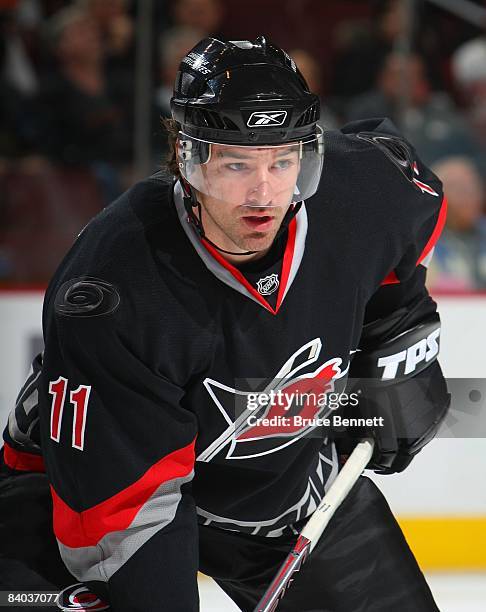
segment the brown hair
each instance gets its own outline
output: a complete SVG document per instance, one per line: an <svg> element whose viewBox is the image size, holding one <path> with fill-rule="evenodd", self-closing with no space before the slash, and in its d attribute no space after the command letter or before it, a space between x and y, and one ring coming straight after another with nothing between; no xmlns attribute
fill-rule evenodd
<svg viewBox="0 0 486 612"><path fill-rule="evenodd" d="M173 118L163 118L162 123L167 133L169 151L166 158L163 162L163 168L165 169L178 179L180 179L181 175L177 159L176 144L180 128L179 124Z"/></svg>

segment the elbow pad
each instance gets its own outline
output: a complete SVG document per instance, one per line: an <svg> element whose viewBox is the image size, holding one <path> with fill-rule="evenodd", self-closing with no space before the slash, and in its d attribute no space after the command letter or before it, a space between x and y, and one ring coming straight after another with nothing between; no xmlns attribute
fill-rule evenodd
<svg viewBox="0 0 486 612"><path fill-rule="evenodd" d="M440 321L438 315L434 314L428 320L369 350L359 352L353 361L350 373L353 391L358 393L360 399L356 405L347 409L346 417L373 420L373 425L365 427L352 427L347 432L354 440L370 434L375 438L375 452L369 467L380 473L387 474L403 471L415 456L436 434L450 406L450 395L437 358L439 351Z"/></svg>

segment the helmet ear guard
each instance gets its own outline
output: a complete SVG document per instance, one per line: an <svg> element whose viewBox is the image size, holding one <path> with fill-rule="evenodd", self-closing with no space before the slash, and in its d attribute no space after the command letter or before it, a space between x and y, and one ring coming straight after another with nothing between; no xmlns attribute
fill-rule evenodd
<svg viewBox="0 0 486 612"><path fill-rule="evenodd" d="M211 143L186 137L181 132L177 142L177 152L179 160L185 160L179 163L180 168L182 163L192 161L192 163L203 164L207 163L210 159L211 153Z"/></svg>

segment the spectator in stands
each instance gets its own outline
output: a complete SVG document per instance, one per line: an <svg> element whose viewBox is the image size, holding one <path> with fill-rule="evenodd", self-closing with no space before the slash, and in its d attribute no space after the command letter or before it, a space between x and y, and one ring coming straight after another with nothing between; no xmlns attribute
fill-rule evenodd
<svg viewBox="0 0 486 612"><path fill-rule="evenodd" d="M76 0L77 6L82 10L87 12L96 22L101 31L104 42L108 49L112 49L115 53L119 50L128 47L131 43L133 39L133 25L132 20L128 12L129 4L128 0ZM123 28L119 25L123 21Z"/></svg>
<svg viewBox="0 0 486 612"><path fill-rule="evenodd" d="M171 117L170 102L173 92L174 84L181 60L199 41L205 37L205 33L200 30L195 30L189 27L175 26L163 33L160 37L158 43L158 69L159 79L155 89L152 133L153 137L153 155L156 165L160 166L161 159L165 159L167 152L167 136L162 124L162 119Z"/></svg>
<svg viewBox="0 0 486 612"><path fill-rule="evenodd" d="M18 128L20 124L18 113L19 106L22 102L22 96L11 84L1 68L4 66L7 53L6 39L4 35L6 17L0 13L0 86L2 94L0 97L0 173L7 162L7 158L11 158L19 154L22 148L22 139L19 137Z"/></svg>
<svg viewBox="0 0 486 612"><path fill-rule="evenodd" d="M62 10L51 18L48 30L52 47L57 63L57 69L43 81L36 111L40 119L38 148L51 159L62 164L88 166L96 173L103 184L107 199L112 199L119 191L117 171L132 158L132 142L131 123L119 96L104 68L104 54L100 29L91 16L79 7L73 6Z"/></svg>
<svg viewBox="0 0 486 612"><path fill-rule="evenodd" d="M464 105L467 120L482 146L484 152L486 155L486 35L469 41L460 46L455 52L451 62L453 78L458 89L461 101Z"/></svg>
<svg viewBox="0 0 486 612"><path fill-rule="evenodd" d="M218 36L220 32L219 30L223 20L223 6L221 0L173 0L173 14L174 26L186 27L203 32L205 36Z"/></svg>
<svg viewBox="0 0 486 612"><path fill-rule="evenodd" d="M454 157L442 160L433 167L434 171L444 183L444 191L448 201L448 216L446 226L436 246L434 256L430 266L429 285L432 290L462 291L486 290L486 218L484 214L485 192L481 177L475 165L468 158Z"/></svg>
<svg viewBox="0 0 486 612"><path fill-rule="evenodd" d="M169 29L160 36L159 41L159 74L160 80L155 93L157 111L161 117L171 117L170 102L173 92L174 84L181 60L206 34L202 31L187 27L181 27L177 26Z"/></svg>
<svg viewBox="0 0 486 612"><path fill-rule="evenodd" d="M403 36L407 37L413 48L419 52L429 71L429 78L433 79L433 88L441 88L443 84L442 72L440 68L441 53L435 36L437 29L429 25L427 3L416 3L411 14L404 0L374 0L370 3L370 20L347 20L338 26L334 36L337 55L334 64L332 90L334 95L347 99L367 91L373 87L385 56L401 47Z"/></svg>
<svg viewBox="0 0 486 612"><path fill-rule="evenodd" d="M0 165L5 168L14 160L30 153L30 141L32 118L30 113L29 100L37 92L38 82L36 72L23 41L22 31L17 22L17 11L14 5L3 9L0 3L0 88L1 92L0 101Z"/></svg>
<svg viewBox="0 0 486 612"><path fill-rule="evenodd" d="M22 28L18 22L18 17L17 10L5 11L0 10L2 21L2 40L4 47L4 56L0 69L4 77L13 88L18 92L26 96L33 95L37 90L38 85L36 72L28 52L23 36Z"/></svg>
<svg viewBox="0 0 486 612"><path fill-rule="evenodd" d="M375 4L370 22L346 22L337 29L335 43L338 48L334 69L332 91L336 95L348 98L365 92L373 87L382 62L382 58L393 50L397 39L405 27L406 15L406 7L401 0L386 0Z"/></svg>
<svg viewBox="0 0 486 612"><path fill-rule="evenodd" d="M129 4L128 0L77 0L77 5L93 19L100 30L105 56L105 67L110 74L124 72L133 78L132 74L134 61L134 37L135 29L132 17L128 12Z"/></svg>
<svg viewBox="0 0 486 612"><path fill-rule="evenodd" d="M323 89L322 78L322 74L319 63L311 53L303 49L298 48L290 51L289 54L295 62L308 84L310 90L321 98L321 115L319 123L323 129L333 129L337 127L338 121L335 115L322 97Z"/></svg>
<svg viewBox="0 0 486 612"><path fill-rule="evenodd" d="M379 73L375 89L357 97L349 107L348 120L352 120L382 116L390 117L401 129L404 134L415 146L423 161L430 164L444 157L462 155L475 158L480 158L480 150L466 123L457 110L450 96L444 92L433 92L421 57L415 54L407 55L392 52L385 57L382 68Z"/></svg>
<svg viewBox="0 0 486 612"><path fill-rule="evenodd" d="M104 70L108 77L111 98L116 101L118 107L123 110L124 115L130 124L128 133L133 134L135 90L135 25L132 17L128 12L129 0L77 0L77 5L93 19L100 32L103 50Z"/></svg>

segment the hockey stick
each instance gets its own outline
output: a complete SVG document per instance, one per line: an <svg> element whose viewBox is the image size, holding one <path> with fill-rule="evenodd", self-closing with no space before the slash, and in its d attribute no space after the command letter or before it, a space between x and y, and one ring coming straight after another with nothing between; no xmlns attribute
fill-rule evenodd
<svg viewBox="0 0 486 612"><path fill-rule="evenodd" d="M294 547L287 557L255 609L254 612L274 612L292 582L294 573L298 571L314 548L327 525L337 509L345 498L371 459L374 444L371 439L366 439L358 443L315 511L300 534Z"/></svg>

